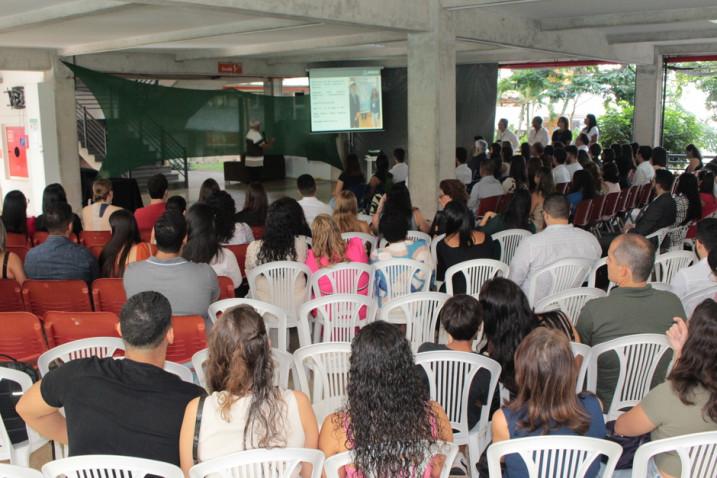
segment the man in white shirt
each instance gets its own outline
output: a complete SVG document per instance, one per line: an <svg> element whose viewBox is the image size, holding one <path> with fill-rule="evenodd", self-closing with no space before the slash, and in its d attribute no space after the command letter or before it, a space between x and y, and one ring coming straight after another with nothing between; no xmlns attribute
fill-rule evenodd
<svg viewBox="0 0 717 478"><path fill-rule="evenodd" d="M652 155L652 149L648 146L639 146L636 156L636 161L638 164L632 182L632 186L641 186L651 182L655 175L655 170L650 162Z"/></svg>
<svg viewBox="0 0 717 478"><path fill-rule="evenodd" d="M682 298L693 292L717 285L717 280L715 280L708 262L708 256L711 250L717 247L717 219L713 218L705 218L698 222L695 243L695 247L697 254L700 259L696 264L678 271L673 278L671 284L672 292Z"/></svg>
<svg viewBox="0 0 717 478"><path fill-rule="evenodd" d="M465 185L468 186L472 181L472 171L467 164L467 150L462 147L456 147L456 157L455 162L456 166L455 171L455 178Z"/></svg>
<svg viewBox="0 0 717 478"><path fill-rule="evenodd" d="M515 152L519 147L519 142L517 136L513 132L508 129L508 120L504 118L499 120L498 125L498 133L496 141L501 143L504 142L509 142Z"/></svg>
<svg viewBox="0 0 717 478"><path fill-rule="evenodd" d="M583 168L578 161L578 149L575 145L570 145L565 148L566 158L566 167L570 177L570 182L576 171L584 169Z"/></svg>
<svg viewBox="0 0 717 478"><path fill-rule="evenodd" d="M480 199L488 197L499 196L503 195L504 191L501 182L495 178L494 173L495 163L492 161L484 161L480 167L480 173L481 177L480 181L473 186L468 202L468 208L475 211L478 207Z"/></svg>
<svg viewBox="0 0 717 478"><path fill-rule="evenodd" d="M543 119L539 116L535 116L532 121L532 127L528 133L528 142L531 146L535 143L540 143L545 146L550 144L549 134L546 128L543 127Z"/></svg>
<svg viewBox="0 0 717 478"><path fill-rule="evenodd" d="M401 182L406 182L408 177L408 167L405 161L405 150L402 148L396 148L393 153L393 155L395 162L394 166L388 171L392 176L394 184Z"/></svg>
<svg viewBox="0 0 717 478"><path fill-rule="evenodd" d="M315 197L316 191L316 184L314 178L308 174L303 174L297 178L297 187L302 197L298 202L302 208L308 225L311 226L315 217L321 214L325 214L332 215L332 208L327 204L322 202Z"/></svg>
<svg viewBox="0 0 717 478"><path fill-rule="evenodd" d="M556 185L561 184L570 183L572 178L571 174L565 165L567 156L565 149L561 148L556 148L554 151L554 156L556 164L552 171L554 183Z"/></svg>
<svg viewBox="0 0 717 478"><path fill-rule="evenodd" d="M245 138L246 142L245 166L248 168L255 168L251 171L255 176L258 175L259 168L263 167L264 155L264 151L273 145L273 140L266 141L260 131L261 123L257 120L252 120L250 123L250 128Z"/></svg>
<svg viewBox="0 0 717 478"><path fill-rule="evenodd" d="M522 240L511 261L509 278L519 285L526 294L530 294L529 287L531 277L545 267L561 259L574 258L588 259L597 261L601 256L601 248L600 244L593 234L573 226L569 222L570 204L564 196L558 193L553 193L544 200L543 213L546 227L543 231ZM539 284L535 295L536 301L545 297L548 285L544 284Z"/></svg>

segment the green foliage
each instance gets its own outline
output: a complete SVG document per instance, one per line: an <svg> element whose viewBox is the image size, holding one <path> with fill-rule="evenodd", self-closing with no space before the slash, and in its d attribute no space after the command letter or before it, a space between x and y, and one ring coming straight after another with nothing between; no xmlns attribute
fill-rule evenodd
<svg viewBox="0 0 717 478"><path fill-rule="evenodd" d="M617 106L609 105L605 114L598 118L598 122L600 130L600 142L606 147L615 143L626 143L632 141L632 125L634 113L634 106L625 102L620 102Z"/></svg>

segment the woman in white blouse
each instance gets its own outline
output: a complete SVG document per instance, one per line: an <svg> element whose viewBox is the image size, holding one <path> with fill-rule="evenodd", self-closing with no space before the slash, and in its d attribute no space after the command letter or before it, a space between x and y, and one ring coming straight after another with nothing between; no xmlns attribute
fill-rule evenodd
<svg viewBox="0 0 717 478"><path fill-rule="evenodd" d="M589 144L597 143L599 138L600 134L597 124L596 118L594 114L587 114L584 120L585 127L580 132L587 135L589 140Z"/></svg>

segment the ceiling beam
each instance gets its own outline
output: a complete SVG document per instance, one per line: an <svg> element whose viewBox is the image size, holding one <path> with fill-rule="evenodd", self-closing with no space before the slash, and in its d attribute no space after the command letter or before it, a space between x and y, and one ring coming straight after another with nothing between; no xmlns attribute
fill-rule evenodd
<svg viewBox="0 0 717 478"><path fill-rule="evenodd" d="M0 17L0 32L6 32L36 26L53 22L63 21L95 13L104 12L119 8L124 8L128 6L124 1L104 0L75 0L75 1L53 5L47 7L31 10L13 15Z"/></svg>
<svg viewBox="0 0 717 478"><path fill-rule="evenodd" d="M307 23L299 21L273 18L259 18L250 20L171 31L148 34L70 46L59 51L59 56L72 56L122 50L166 43L185 41L229 35L291 30L316 26L321 23Z"/></svg>
<svg viewBox="0 0 717 478"><path fill-rule="evenodd" d="M623 34L613 34L607 36L608 43L612 45L617 45L637 43L678 43L701 42L705 40L717 38L717 28L707 30L684 30L662 31L657 30L652 32L629 33Z"/></svg>
<svg viewBox="0 0 717 478"><path fill-rule="evenodd" d="M227 48L192 51L177 54L176 58L179 61L214 58L224 58L254 56L277 53L286 53L306 50L347 46L353 46L380 43L384 41L393 41L405 39L405 34L394 32L370 32L327 37L318 37L288 41L281 41L266 43L251 44ZM351 55L348 51L345 55Z"/></svg>
<svg viewBox="0 0 717 478"><path fill-rule="evenodd" d="M160 5L168 5L195 6L233 10L240 13L295 19L304 21L347 24L408 31L425 31L430 29L429 10L435 0L333 0L329 1L301 0L122 0L137 3Z"/></svg>
<svg viewBox="0 0 717 478"><path fill-rule="evenodd" d="M562 18L558 17L545 19L540 22L541 31L555 31L590 28L605 28L621 26L658 24L672 24L692 21L717 19L717 7L704 7L702 8L684 8L653 11L647 10L636 12L616 14L590 15Z"/></svg>
<svg viewBox="0 0 717 478"><path fill-rule="evenodd" d="M659 54L664 55L698 55L717 54L717 41L713 42L690 44L659 46L657 49Z"/></svg>

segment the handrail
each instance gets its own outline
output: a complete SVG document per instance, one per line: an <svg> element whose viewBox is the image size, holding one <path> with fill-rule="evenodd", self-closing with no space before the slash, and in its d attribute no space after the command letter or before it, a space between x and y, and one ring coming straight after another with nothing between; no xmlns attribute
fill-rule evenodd
<svg viewBox="0 0 717 478"><path fill-rule="evenodd" d="M138 120L133 121L129 123L129 127L138 136L139 140L159 154L159 159L167 161L171 167L179 173L184 179L185 187L188 187L188 160L186 148L180 143L160 125L151 118L147 116L143 116Z"/></svg>
<svg viewBox="0 0 717 478"><path fill-rule="evenodd" d="M88 111L85 107L76 102L76 117L78 132L78 138L81 145L89 151L92 150L91 154L98 156L100 161L106 157L107 152L106 131L104 125Z"/></svg>

